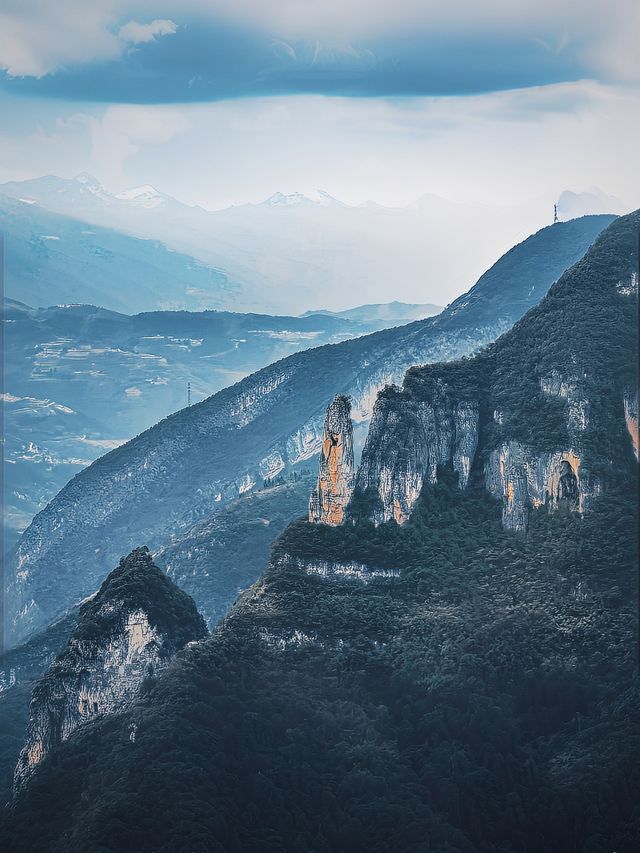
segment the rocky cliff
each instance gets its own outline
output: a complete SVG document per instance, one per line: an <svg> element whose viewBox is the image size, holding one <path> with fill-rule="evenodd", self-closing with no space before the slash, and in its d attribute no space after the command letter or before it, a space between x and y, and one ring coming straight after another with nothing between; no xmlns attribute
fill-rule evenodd
<svg viewBox="0 0 640 853"><path fill-rule="evenodd" d="M425 483L436 483L438 466L452 466L459 476L460 487L466 487L477 447L479 412L477 399L455 399L454 390L441 382L435 382L429 399L408 399L398 387L390 387L381 393L375 408L357 479L357 487L361 493L373 492L377 498L372 511L372 518L377 524L393 519L400 525L406 521Z"/></svg>
<svg viewBox="0 0 640 853"><path fill-rule="evenodd" d="M147 548L139 548L121 560L119 565L107 578L96 595L81 607L78 624L65 648L33 690L26 739L15 772L15 792L20 792L36 768L57 745L66 740L81 726L101 717L120 712L130 705L146 679L155 678L164 668L173 655L188 642L205 638L207 630L191 599L177 588L153 563Z"/></svg>
<svg viewBox="0 0 640 853"><path fill-rule="evenodd" d="M618 220L591 251L514 330L476 358L409 370L401 388L382 393L361 469L370 483L355 492L344 524L294 522L277 541L267 571L239 600L209 638L184 650L145 695L103 724L80 728L41 769L0 825L0 845L17 853L98 849L123 848L149 853L168 851L384 850L545 850L636 850L640 783L638 687L636 682L637 467L625 419L624 392L635 387L636 305L615 287L634 267L639 215ZM387 464L423 479L420 494L411 507L400 477L390 496L407 497L407 522L371 523L370 507L393 512L393 500L383 503L379 473ZM521 467L524 479L517 501L528 524L526 537L505 529L486 483L509 483ZM589 511L579 511L586 476L602 486ZM533 507L533 481L540 477L548 506Z"/></svg>
<svg viewBox="0 0 640 853"><path fill-rule="evenodd" d="M320 454L318 480L310 498L309 509L309 520L333 525L342 523L345 510L353 494L355 472L354 465L353 428L351 418L351 406L350 399L343 395L337 395L328 407L324 424L322 444Z"/></svg>
<svg viewBox="0 0 640 853"><path fill-rule="evenodd" d="M609 470L630 445L637 455L637 401L635 368L637 289L620 286L620 281L634 281L636 260L634 248L639 219L637 212L616 222L596 243L586 258L565 274L538 308L532 310L515 328L473 359L409 370L401 388L389 387L378 396L356 480L356 495L368 498L369 517L377 524L393 519L399 524L406 522L425 484L435 484L440 467L455 471L460 489L466 488L472 471L501 506L504 527L524 531L530 511L539 507L585 514L606 487ZM626 362L621 353L633 353Z"/></svg>
<svg viewBox="0 0 640 853"><path fill-rule="evenodd" d="M638 391L625 390L623 401L626 425L629 434L636 459L638 459L639 453L639 433L638 410Z"/></svg>
<svg viewBox="0 0 640 853"><path fill-rule="evenodd" d="M325 408L337 393L350 395L357 437L368 422L377 392L389 383L399 383L410 365L457 358L491 342L540 299L568 266L578 260L611 217L587 217L541 230L508 253L468 292L439 316L353 340L295 354L174 415L99 460L76 476L34 520L22 537L7 566L8 644L17 642L93 591L124 549L144 540L156 550L228 501L254 489L266 477L272 477L315 456L321 449Z"/></svg>

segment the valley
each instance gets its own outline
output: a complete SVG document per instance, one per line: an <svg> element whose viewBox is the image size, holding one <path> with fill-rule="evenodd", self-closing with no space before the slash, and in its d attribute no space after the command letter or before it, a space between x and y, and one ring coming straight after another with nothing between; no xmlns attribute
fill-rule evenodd
<svg viewBox="0 0 640 853"><path fill-rule="evenodd" d="M152 312L130 316L85 304L33 308L8 298L3 305L4 369L4 530L6 551L15 544L18 535L75 474L101 456L188 404L188 386L194 404L273 362L309 347L346 340L382 328L388 320L379 318L381 306L362 307L353 319L314 313L302 318L221 312ZM426 315L438 306L395 306L395 323L411 319L416 313Z"/></svg>
<svg viewBox="0 0 640 853"><path fill-rule="evenodd" d="M8 560L7 604L12 615L7 624L7 637L15 643L62 614L68 606L92 592L122 552L145 541L154 552L229 500L254 489L258 483L303 466L318 453L326 404L337 393L352 395L357 447L362 444L377 392L390 382L398 382L412 364L455 359L485 346L511 327L586 250L611 217L586 217L546 228L516 246L484 274L473 288L436 317L290 355L196 404L167 417L131 441L107 453L74 477L30 524ZM303 322L320 322L312 316Z"/></svg>
<svg viewBox="0 0 640 853"><path fill-rule="evenodd" d="M514 327L474 356L410 369L401 385L379 393L355 477L350 449L359 408L340 395L320 427L322 454L310 515L289 525L274 545L268 567L208 637L177 652L161 674L116 713L104 713L57 743L13 801L0 837L19 851L132 847L141 851L260 851L266 849L371 850L578 850L634 849L638 825L638 689L635 665L638 470L634 451L637 374L638 213L617 219ZM495 468L495 453L518 443L523 460ZM91 634L103 649L111 633L91 617ZM573 469L547 470L538 460L546 454ZM524 526L511 524L513 505L519 499ZM586 481L600 485L588 502L580 495ZM62 678L55 662L42 684ZM40 714L37 689L28 730ZM541 494L528 468L543 475ZM103 599L82 606L92 615ZM318 505L330 507L326 519L317 516ZM149 613L152 626L164 616Z"/></svg>

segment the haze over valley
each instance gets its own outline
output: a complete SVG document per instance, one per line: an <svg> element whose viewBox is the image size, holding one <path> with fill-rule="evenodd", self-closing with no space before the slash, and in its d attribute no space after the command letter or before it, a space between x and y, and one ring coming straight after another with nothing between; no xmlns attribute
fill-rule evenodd
<svg viewBox="0 0 640 853"><path fill-rule="evenodd" d="M2 518L0 620L0 851L12 853L636 853L640 849L639 466L638 287L640 280L640 64L640 6L630 0L484 0L339 0L93 0L29 0L0 8L0 290L2 342Z"/></svg>

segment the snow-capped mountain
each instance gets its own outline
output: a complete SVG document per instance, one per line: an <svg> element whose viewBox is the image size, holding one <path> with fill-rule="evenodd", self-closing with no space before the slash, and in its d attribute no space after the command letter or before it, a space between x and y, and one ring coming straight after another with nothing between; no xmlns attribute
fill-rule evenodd
<svg viewBox="0 0 640 853"><path fill-rule="evenodd" d="M159 207L164 207L175 200L165 194L160 192L150 185L143 185L118 193L115 197L119 200L132 203L138 206L148 209L153 209Z"/></svg>
<svg viewBox="0 0 640 853"><path fill-rule="evenodd" d="M335 198L325 191L317 189L313 193L305 194L298 192L287 194L281 192L277 192L260 204L269 207L311 207L315 206L326 207L346 207L347 205Z"/></svg>
<svg viewBox="0 0 640 853"><path fill-rule="evenodd" d="M262 202L243 204L213 211L183 203L148 184L113 195L91 176L84 173L71 180L52 176L0 185L0 193L29 202L34 217L36 207L77 219L91 226L113 228L129 235L163 243L168 249L188 255L219 272L233 287L233 299L223 306L232 310L279 314L298 314L317 304L337 312L359 303L387 303L390 297L409 303L447 304L508 248L553 219L553 199L541 199L515 206L460 204L429 193L406 207L387 207L374 203L350 205L320 189L312 192L277 192ZM596 212L603 212L615 204L598 198ZM589 199L582 198L579 215L590 212ZM561 218L568 219L561 204Z"/></svg>

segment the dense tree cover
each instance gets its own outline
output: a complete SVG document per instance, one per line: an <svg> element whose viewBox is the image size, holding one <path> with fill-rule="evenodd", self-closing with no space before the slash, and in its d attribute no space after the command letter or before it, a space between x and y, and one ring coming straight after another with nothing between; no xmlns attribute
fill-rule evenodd
<svg viewBox="0 0 640 853"><path fill-rule="evenodd" d="M485 447L494 447L502 438L515 439L541 451L568 445L566 399L543 393L541 381L556 372L570 384L575 381L589 404L590 429L584 435L585 449L610 460L624 448L625 419L621 417L623 393L637 386L637 299L621 294L617 287L630 283L632 272L637 269L637 234L640 227L640 212L619 219L599 236L593 248L552 286L544 300L529 312L508 332L476 356L448 363L412 368L408 372L396 405L401 409L404 399L431 399L436 386L443 383L454 389L457 399L480 401L484 415ZM501 423L495 421L492 414L497 411L502 414Z"/></svg>
<svg viewBox="0 0 640 853"><path fill-rule="evenodd" d="M14 772L24 742L29 706L33 685L32 681L16 685L11 689L3 691L0 695L0 808L6 805L11 798Z"/></svg>
<svg viewBox="0 0 640 853"><path fill-rule="evenodd" d="M78 624L70 637L79 640L108 639L111 634L122 630L121 620L123 611L141 610L146 613L152 626L156 627L162 634L172 638L171 651L179 648L191 639L206 636L207 628L191 597L174 584L153 562L148 548L144 546L135 550L126 557L122 557L119 564L107 577L96 594L80 606Z"/></svg>
<svg viewBox="0 0 640 853"><path fill-rule="evenodd" d="M290 522L305 512L315 477L307 467L276 478L262 489L248 493L222 507L178 537L154 556L157 564L167 572L173 581L193 597L210 627L214 625L227 613L240 591L248 587L259 577L268 561L272 544Z"/></svg>
<svg viewBox="0 0 640 853"><path fill-rule="evenodd" d="M480 455L466 491L460 490L453 470L441 467L436 484L426 484L409 520L402 528L391 522L376 528L365 520L367 495L358 496L350 523L334 528L297 521L277 540L268 572L239 601L211 638L179 653L129 712L82 729L44 762L4 823L0 843L15 851L152 851L374 853L467 853L604 853L637 851L640 834L640 687L635 656L638 547L637 469L624 428L620 391L632 376L618 357L618 344L630 353L633 316L613 291L615 275L628 276L638 216L622 219L602 279L597 264L562 287L576 286L575 302L560 287L555 312L534 312L531 334L525 319L519 330L521 346L507 338L477 359L446 367L506 409L509 433L538 448L545 447L547 421L565 441L559 409L520 417L536 382L524 378L533 347L556 353L542 368L585 367L592 391L608 383L613 395L591 403L589 463L606 469L606 489L589 514L533 510L526 535L502 530L499 507L483 488L481 461L498 436L483 412ZM322 578L299 567L318 559L398 569L400 577L363 582ZM389 391L397 400L428 386L435 373L429 368L410 372L404 392ZM567 315L567 304L589 316L568 322L565 341L557 317ZM602 361L575 339L585 334L602 343ZM601 306L591 289L604 293Z"/></svg>
<svg viewBox="0 0 640 853"><path fill-rule="evenodd" d="M250 493L226 505L213 516L199 523L154 557L155 562L168 573L171 579L200 603L202 613L211 627L226 614L240 591L250 585L260 574L268 561L272 543L291 520L300 515L306 506L314 478L309 469L302 468L254 493ZM24 644L7 652L0 662L7 681L12 670L20 686L0 692L0 805L10 800L14 769L24 740L29 702L35 681L43 675L52 661L65 647L78 622L78 608L74 608L70 614ZM144 597L139 603L145 605L154 589L153 585L142 590ZM179 609L176 614L181 620L186 612Z"/></svg>
<svg viewBox="0 0 640 853"><path fill-rule="evenodd" d="M398 562L404 570L400 579L363 584L328 582L276 561L262 582L247 593L212 639L182 652L129 715L104 721L72 739L42 766L6 829L14 850L297 851L460 851L634 851L639 827L640 722L633 636L637 548L633 483L629 471L591 516L534 514L526 538L502 532L496 506L475 488L463 495L443 471L439 485L426 488L410 523L403 528L327 528L300 523L289 528L275 552L313 556L312 538L323 537L335 559L358 558L366 552L377 564ZM129 740L130 722L137 723L135 744Z"/></svg>

